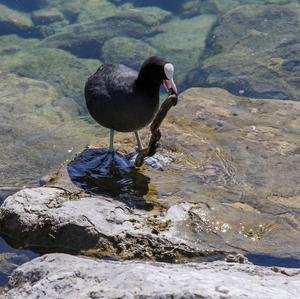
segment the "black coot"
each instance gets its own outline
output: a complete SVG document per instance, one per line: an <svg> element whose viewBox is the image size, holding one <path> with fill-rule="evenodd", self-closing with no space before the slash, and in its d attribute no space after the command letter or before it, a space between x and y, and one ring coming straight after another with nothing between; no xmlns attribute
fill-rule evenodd
<svg viewBox="0 0 300 299"><path fill-rule="evenodd" d="M139 150L142 148L138 132L138 130L149 124L153 119L159 107L159 95L160 85L163 84L169 93L178 93L173 79L174 69L173 65L162 58L155 56L147 59L143 64L139 73L121 64L103 64L87 81L85 87L85 96L88 110L93 118L101 125L110 129L110 150L113 150L113 141L114 131L125 132L134 132L137 139Z"/></svg>

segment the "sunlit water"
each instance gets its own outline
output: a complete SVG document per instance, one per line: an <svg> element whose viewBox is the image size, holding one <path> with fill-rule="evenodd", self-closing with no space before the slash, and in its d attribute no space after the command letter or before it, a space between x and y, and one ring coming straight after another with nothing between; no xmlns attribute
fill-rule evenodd
<svg viewBox="0 0 300 299"><path fill-rule="evenodd" d="M65 119L60 123L60 127L55 129L71 139L72 120L76 128L79 115L86 122L83 94L84 81L104 62L119 62L138 69L143 60L152 55L166 56L175 66L177 84L180 90L193 86L220 86L236 94L247 96L298 100L300 86L299 71L300 61L293 56L299 41L289 20L297 17L298 8L288 7L289 2L296 4L300 1L218 0L157 1L153 0L134 1L56 0L0 0L0 73L4 71L47 82L57 90L59 95L74 99L78 107L70 112L69 126L66 130ZM39 178L90 141L95 140L100 131L89 119L90 127L89 133L82 131L76 142L78 147L64 143L51 131L46 129L39 137L34 130L27 140L15 140L8 148L2 145L0 151L15 152L14 163L16 171L0 173L0 203L6 197L26 185L31 186L38 185ZM237 40L230 34L224 39L221 35L231 31L230 20L240 20L240 31L247 30L245 37L239 30L239 26L235 26ZM34 154L27 153L33 159L24 162L21 158L26 145ZM0 240L0 252L16 252ZM2 155L0 163L4 165L10 165L11 157ZM258 4L258 7L239 9L239 5ZM271 6L272 2L282 5L283 12L278 16L280 8ZM253 12L254 17L253 22L249 21L248 12ZM0 286L6 279L6 275L0 275ZM46 140L49 146L42 147ZM1 134L12 134L4 130ZM35 255L24 253L30 258ZM41 158L48 156L48 162ZM287 79L282 85L282 77ZM32 115L38 112L33 108ZM259 10L266 7L264 13ZM265 22L266 26L258 25ZM231 18L225 18L231 13Z"/></svg>

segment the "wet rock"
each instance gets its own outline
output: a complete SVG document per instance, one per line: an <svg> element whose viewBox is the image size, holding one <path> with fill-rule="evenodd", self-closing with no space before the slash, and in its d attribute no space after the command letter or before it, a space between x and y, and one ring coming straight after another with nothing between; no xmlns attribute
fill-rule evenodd
<svg viewBox="0 0 300 299"><path fill-rule="evenodd" d="M111 63L121 63L134 68L138 68L148 57L158 54L156 50L146 43L140 40L132 38L122 37L115 37L105 42L102 48L102 57L101 57L104 62Z"/></svg>
<svg viewBox="0 0 300 299"><path fill-rule="evenodd" d="M248 258L241 254L235 254L237 255L229 254L231 255L227 255L225 259L226 262L231 263L249 264L251 263L249 261Z"/></svg>
<svg viewBox="0 0 300 299"><path fill-rule="evenodd" d="M232 10L220 18L218 25L211 34L208 42L207 51L209 57L203 61L201 67L190 73L188 80L189 84L200 86L218 86L227 89L232 93L259 98L292 99L296 100L300 99L299 87L299 59L298 55L299 47L299 29L298 22L300 15L300 5L269 5L261 6L245 5Z"/></svg>
<svg viewBox="0 0 300 299"><path fill-rule="evenodd" d="M37 29L39 34L39 38L43 39L56 33L61 32L62 28L69 25L69 21L68 21L64 19L63 21L56 22L44 25L42 25L36 26Z"/></svg>
<svg viewBox="0 0 300 299"><path fill-rule="evenodd" d="M3 58L1 59L5 59L5 55L9 55L13 56L17 51L24 50L29 50L38 46L40 40L36 39L22 38L17 35L13 34L10 35L8 35L0 36L0 51L1 55Z"/></svg>
<svg viewBox="0 0 300 299"><path fill-rule="evenodd" d="M62 162L84 146L94 137L99 130L79 119L78 115L79 107L72 100L63 98L57 94L56 90L47 83L26 78L22 78L12 74L7 74L2 72L0 75L0 103L1 107L0 114L0 179L2 187L14 187L15 184L22 186L25 184L36 184L39 178L46 173L53 167L57 167Z"/></svg>
<svg viewBox="0 0 300 299"><path fill-rule="evenodd" d="M169 261L173 261L194 256L203 256L217 253L204 244L200 247L195 244L189 243L179 237L173 237L169 231L171 224L165 225L167 220L161 217L150 218L151 213L139 208L142 204L143 198L136 198L136 202L126 202L126 198L113 199L101 196L89 196L79 193L75 194L55 188L45 188L27 189L23 190L8 198L1 207L0 225L1 229L14 245L19 246L26 240L26 247L50 252L54 249L63 252L83 253L87 255L108 256L126 259L151 259Z"/></svg>
<svg viewBox="0 0 300 299"><path fill-rule="evenodd" d="M16 10L21 10L30 12L33 11L46 8L49 9L55 8L62 12L68 19L73 21L77 18L80 11L83 5L82 1L80 0L65 1L63 0L33 0L29 1L25 0L12 1L8 0L1 0L4 4Z"/></svg>
<svg viewBox="0 0 300 299"><path fill-rule="evenodd" d="M101 64L99 60L88 60L80 59L63 50L57 49L38 47L37 44L34 48L20 49L20 51L15 51L13 44L2 56L0 64L0 69L4 71L15 73L19 75L35 79L46 81L55 87L62 95L75 98L81 105L83 101L83 95L85 80L93 73L94 73Z"/></svg>
<svg viewBox="0 0 300 299"><path fill-rule="evenodd" d="M31 30L33 26L32 22L30 18L27 14L19 12L16 11L11 9L4 5L0 4L0 35L16 33L26 33L26 31Z"/></svg>
<svg viewBox="0 0 300 299"><path fill-rule="evenodd" d="M101 170L100 156L88 154L99 149L88 149L70 163L44 180L47 186L66 190L68 195L62 201L61 191L53 189L24 190L6 200L0 211L1 232L20 245L31 247L37 246L49 252L54 247L66 252L84 250L85 254L92 253L98 256L109 255L124 258L162 259L171 261L186 259L203 254L229 252L267 254L275 256L299 258L300 225L298 220L300 214L298 181L300 173L299 137L300 103L287 101L253 100L234 96L220 89L190 89L181 95L177 106L173 108L163 124L161 144L157 154L169 160L159 170L146 165L138 170L139 177L129 189L116 195L108 182L100 186L90 180ZM115 147L125 156L133 152L135 143L133 134L118 134L115 139ZM74 164L81 170L73 175L69 168ZM145 129L142 134L144 145L150 135ZM107 137L97 147L107 147ZM101 191L105 187L105 198ZM92 221L86 223L86 217ZM161 253L170 253L167 257Z"/></svg>
<svg viewBox="0 0 300 299"><path fill-rule="evenodd" d="M50 24L56 22L62 21L64 20L64 16L63 15L59 10L55 8L50 8L52 9L43 9L34 11L31 15L31 18L35 25L41 25Z"/></svg>
<svg viewBox="0 0 300 299"><path fill-rule="evenodd" d="M216 13L222 15L230 10L242 5L251 4L260 4L258 5L267 4L285 4L293 2L297 2L297 0L293 1L285 0L242 0L244 1L238 0L230 0L226 1L220 0L212 0L208 1L204 0L189 0L182 3L181 11L184 16L192 16L201 14L206 13Z"/></svg>
<svg viewBox="0 0 300 299"><path fill-rule="evenodd" d="M81 23L86 22L90 22L91 20L98 21L101 19L104 19L112 16L118 13L119 12L116 6L114 5L109 1L104 0L100 1L96 0L87 0L89 1L85 1L80 10L79 16L78 17L77 22Z"/></svg>
<svg viewBox="0 0 300 299"><path fill-rule="evenodd" d="M211 29L216 19L214 15L203 15L192 18L186 19L173 19L169 22L164 24L159 28L161 32L148 40L151 45L158 50L159 54L166 57L175 64L176 74L176 80L180 85L185 80L187 71L195 68L195 66L199 65L199 59L205 47L205 42L207 35Z"/></svg>
<svg viewBox="0 0 300 299"><path fill-rule="evenodd" d="M145 8L140 10L126 9L111 17L68 26L63 29L62 32L55 34L45 39L42 43L44 47L52 47L67 50L74 54L84 58L99 58L100 51L106 40L116 37L130 37L138 39L144 37L157 31L158 24L170 16L170 13L164 11L157 8Z"/></svg>
<svg viewBox="0 0 300 299"><path fill-rule="evenodd" d="M291 276L273 272L271 269L249 265L219 262L196 264L176 265L153 263L129 262L120 262L89 259L62 254L52 254L41 257L23 265L16 270L10 279L8 289L5 294L8 299L48 297L46 298L72 298L80 296L82 298L188 298L273 298L283 299L300 297L299 281L299 270L294 270Z"/></svg>

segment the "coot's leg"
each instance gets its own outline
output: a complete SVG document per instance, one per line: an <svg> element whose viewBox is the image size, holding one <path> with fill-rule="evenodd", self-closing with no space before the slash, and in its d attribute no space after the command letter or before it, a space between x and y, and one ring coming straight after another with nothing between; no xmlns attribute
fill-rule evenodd
<svg viewBox="0 0 300 299"><path fill-rule="evenodd" d="M110 140L109 147L109 151L112 152L114 151L113 142L114 134L114 130L112 129L110 129Z"/></svg>
<svg viewBox="0 0 300 299"><path fill-rule="evenodd" d="M138 131L134 131L137 141L138 149L139 151L143 149L142 144Z"/></svg>

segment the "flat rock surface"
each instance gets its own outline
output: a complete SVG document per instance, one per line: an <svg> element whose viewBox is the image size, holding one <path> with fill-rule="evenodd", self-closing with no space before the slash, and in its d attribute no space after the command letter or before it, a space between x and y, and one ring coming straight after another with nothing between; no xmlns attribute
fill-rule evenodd
<svg viewBox="0 0 300 299"><path fill-rule="evenodd" d="M119 178L120 182L130 187L116 191L117 184L111 185L111 180L98 182L98 178L93 179L93 172L87 168L94 163L95 168L101 169L101 152L97 149L90 148L77 157L69 166L65 166L45 179L49 188L27 189L7 198L0 210L0 228L2 234L19 246L46 251L80 252L101 256L113 256L123 258L136 258L174 261L204 255L235 251L299 258L300 234L299 218L300 144L299 132L300 120L300 105L296 102L283 101L253 100L234 96L220 89L190 89L182 94L178 104L163 123L161 145L157 154L148 165L134 172L132 177ZM133 136L118 134L115 145L124 154L134 151ZM75 164L82 173L69 178ZM99 146L104 148L107 144L106 137ZM148 137L146 129L143 134L144 144Z"/></svg>
<svg viewBox="0 0 300 299"><path fill-rule="evenodd" d="M218 262L197 264L177 265L159 263L119 262L90 259L78 256L76 257L63 254L50 254L34 260L19 267L13 274L10 279L7 293L5 298L10 299L26 298L30 299L39 298L73 298L158 298L162 299L173 298L256 298L264 299L269 298L285 299L290 298L299 298L300 294L299 281L300 277L299 270L285 269L273 270L266 268L245 264L237 264L222 262Z"/></svg>

